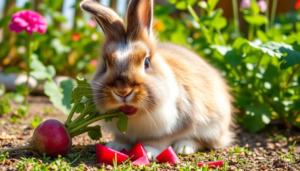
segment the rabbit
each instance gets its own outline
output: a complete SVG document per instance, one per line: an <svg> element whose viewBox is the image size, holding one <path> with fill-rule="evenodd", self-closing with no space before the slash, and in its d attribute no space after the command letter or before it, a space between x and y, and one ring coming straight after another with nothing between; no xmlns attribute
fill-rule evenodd
<svg viewBox="0 0 300 171"><path fill-rule="evenodd" d="M128 117L127 134L121 132L116 128L117 117L110 122L101 122L102 129L113 135L114 139L105 145L118 151L124 148L129 150L139 141L143 144L149 159L153 159L171 145L176 153L186 155L191 154L203 149L216 149L225 147L230 145L233 139L233 134L230 128L233 113L232 98L229 87L218 71L195 53L187 48L169 43L160 43L155 38L155 34L152 29L154 0L131 0L128 5L127 16L127 24L125 25L122 19L115 11L96 2L85 0L80 3L81 9L92 15L102 29L105 37L102 47L102 56L99 61L91 82L95 104L101 113L116 109L125 113Z"/></svg>

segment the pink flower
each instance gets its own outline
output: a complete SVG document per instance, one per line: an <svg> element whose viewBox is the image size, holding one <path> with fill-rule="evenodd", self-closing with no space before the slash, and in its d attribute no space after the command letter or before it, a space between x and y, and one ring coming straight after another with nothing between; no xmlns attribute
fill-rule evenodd
<svg viewBox="0 0 300 171"><path fill-rule="evenodd" d="M241 4L240 5L241 8L246 9L251 7L251 0L242 0Z"/></svg>
<svg viewBox="0 0 300 171"><path fill-rule="evenodd" d="M88 19L88 24L91 28L95 28L97 26L96 22L92 19L90 19L89 21Z"/></svg>
<svg viewBox="0 0 300 171"><path fill-rule="evenodd" d="M265 0L261 0L257 2L258 6L260 7L260 11L263 13L265 13L265 12L267 9L267 2L266 4Z"/></svg>
<svg viewBox="0 0 300 171"><path fill-rule="evenodd" d="M90 63L90 65L95 66L97 65L98 61L96 60L91 60Z"/></svg>
<svg viewBox="0 0 300 171"><path fill-rule="evenodd" d="M24 10L16 13L12 15L11 23L9 26L10 30L15 32L18 33L22 32L24 30L30 34L31 36L33 32L40 32L38 33L43 34L46 32L47 28L47 23L43 16L36 12L28 10Z"/></svg>

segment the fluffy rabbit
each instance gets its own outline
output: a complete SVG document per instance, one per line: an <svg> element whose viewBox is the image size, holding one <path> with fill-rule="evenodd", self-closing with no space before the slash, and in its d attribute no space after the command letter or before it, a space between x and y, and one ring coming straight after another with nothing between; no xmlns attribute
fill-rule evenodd
<svg viewBox="0 0 300 171"><path fill-rule="evenodd" d="M105 36L102 52L103 53L93 77L92 84L94 95L94 100L99 110L103 113L116 108L128 115L128 122L127 135L117 130L115 118L112 122L102 122L102 128L114 134L114 141L109 142L107 146L116 150L124 148L128 150L140 140L144 146L149 157L154 158L171 144L177 153L190 154L204 148L220 148L230 145L233 138L229 129L231 122L231 117L233 109L231 103L232 99L229 93L229 88L216 69L211 66L195 53L183 47L176 45L156 42L152 29L153 17L153 0L131 0L128 6L127 17L127 24L125 25L120 16L111 9L93 1L84 1L80 4L81 8L91 14L101 27Z"/></svg>

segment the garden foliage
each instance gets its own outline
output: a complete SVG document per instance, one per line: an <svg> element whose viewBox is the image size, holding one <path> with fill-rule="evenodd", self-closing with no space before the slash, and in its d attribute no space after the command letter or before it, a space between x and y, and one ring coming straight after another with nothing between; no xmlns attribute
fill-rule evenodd
<svg viewBox="0 0 300 171"><path fill-rule="evenodd" d="M232 88L232 93L235 99L234 105L238 110L236 120L251 132L256 132L262 129L273 120L278 120L283 121L289 129L292 125L300 127L300 74L299 70L300 66L300 26L299 13L293 12L281 14L275 18L273 10L271 17L264 13L265 9L254 0L247 0L251 4L247 6L241 6L240 10L247 25L247 29L240 34L237 16L237 4L236 0L232 0L235 15L235 20L229 22L222 14L222 9L215 9L218 0L199 1L189 0L169 0L178 10L185 10L180 14L181 24L178 28L172 27L171 23L179 22L166 17L165 14L161 14L163 8L170 10L172 9L168 7L155 7L158 14L158 22L162 22L162 29L156 28L164 39L174 40L172 37L176 35L176 29L181 27L184 31L181 40L176 40L176 42L182 42L198 52L203 57L207 59L220 70L222 75L227 81ZM193 7L198 5L201 9L201 15L196 14ZM186 14L187 10L190 15Z"/></svg>

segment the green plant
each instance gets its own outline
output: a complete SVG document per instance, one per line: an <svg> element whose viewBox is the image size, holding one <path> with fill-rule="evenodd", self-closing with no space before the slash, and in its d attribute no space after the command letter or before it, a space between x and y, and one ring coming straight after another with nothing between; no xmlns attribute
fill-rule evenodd
<svg viewBox="0 0 300 171"><path fill-rule="evenodd" d="M36 128L43 120L37 116L36 115L32 121L31 119L31 126L34 128Z"/></svg>
<svg viewBox="0 0 300 171"><path fill-rule="evenodd" d="M200 1L199 4L192 0L168 0L177 7L176 8L189 11L192 19L183 21L188 27L191 22L192 26L181 41L189 41L191 47L195 50L202 56L206 58L214 65L221 70L221 74L225 77L232 89L232 94L236 100L234 105L239 111L236 121L243 124L243 126L251 132L256 132L262 129L273 120L282 120L289 129L292 125L300 127L300 107L299 95L300 75L299 71L300 65L300 25L299 14L294 12L279 16L275 19L276 1L274 1L270 23L267 15L263 15L258 6L256 0L251 0L251 6L244 9L240 9L247 24L247 28L248 34L243 34L239 29L237 19L228 22L222 15L222 9L214 9L219 0ZM204 11L200 17L192 7L197 4ZM234 11L236 19L238 16L236 0L233 0Z"/></svg>

